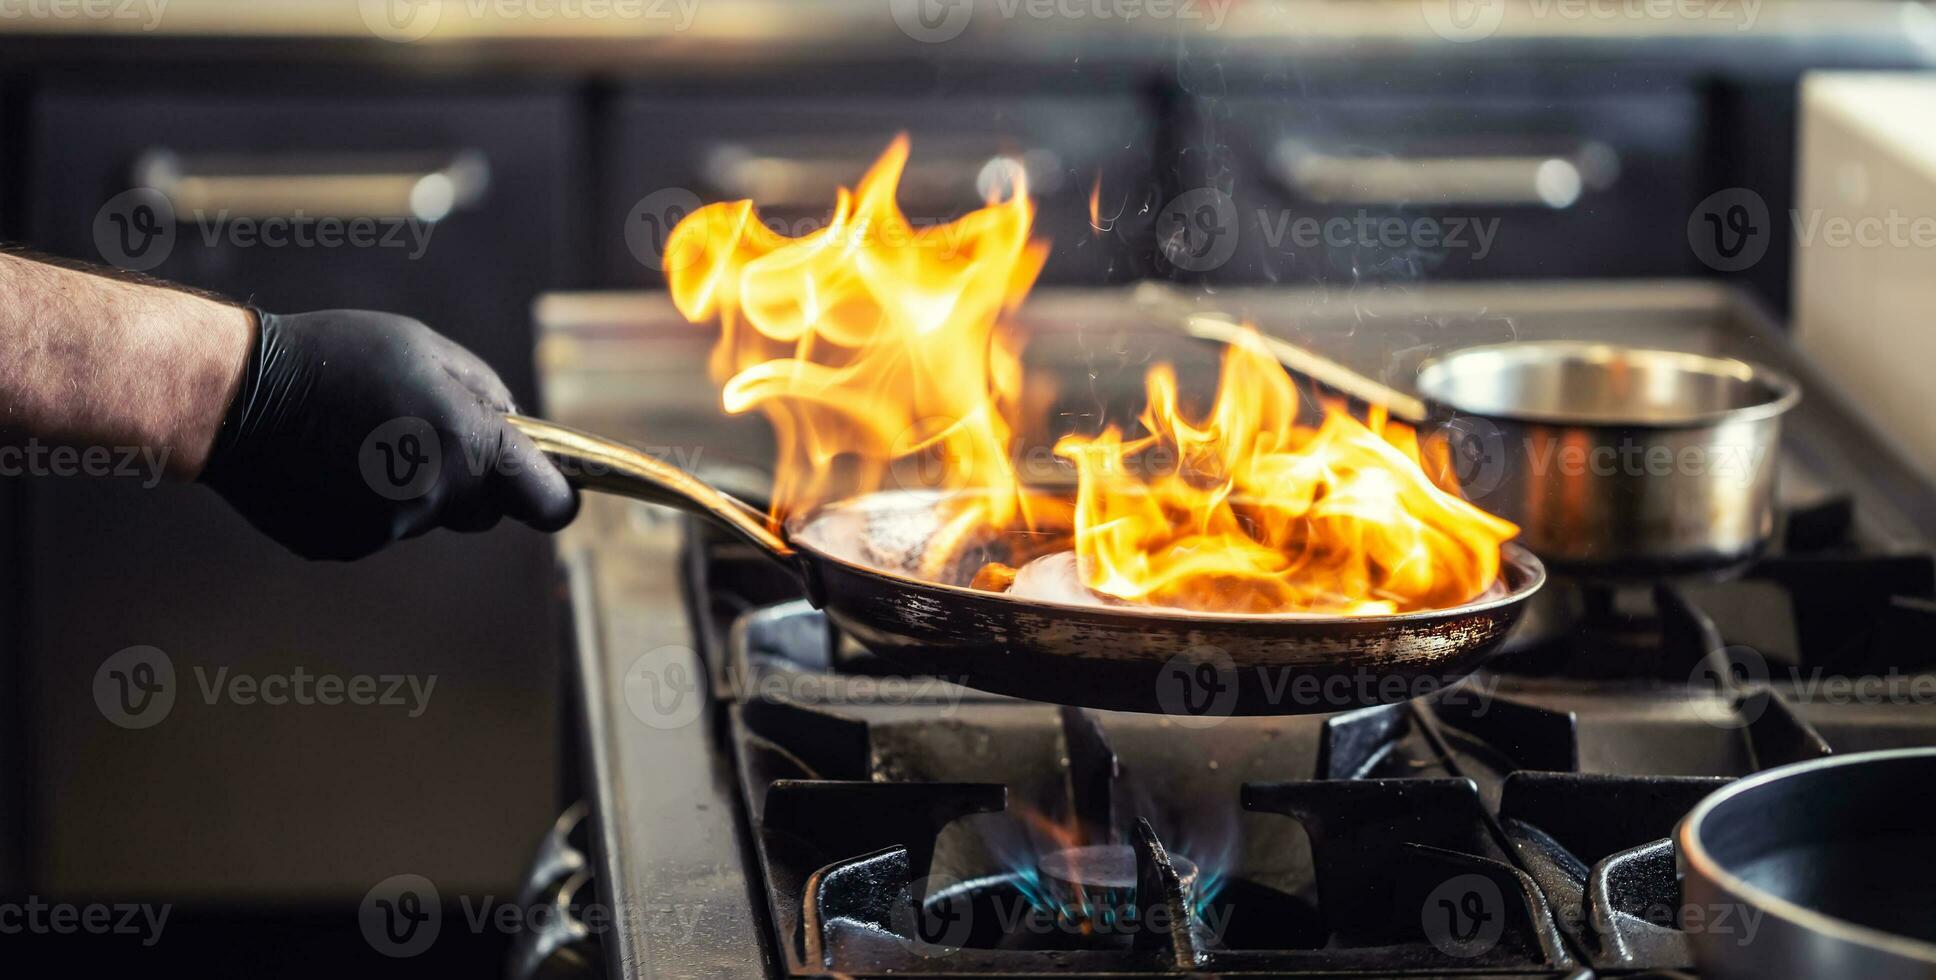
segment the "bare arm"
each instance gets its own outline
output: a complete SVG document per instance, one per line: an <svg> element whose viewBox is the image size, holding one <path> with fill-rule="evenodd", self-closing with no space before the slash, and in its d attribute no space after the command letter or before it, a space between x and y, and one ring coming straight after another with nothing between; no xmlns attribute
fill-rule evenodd
<svg viewBox="0 0 1936 980"><path fill-rule="evenodd" d="M190 480L201 472L229 404L237 392L253 338L254 320L246 310L193 294L37 262L11 254L0 254L0 444L37 439L57 444L141 447L164 456L169 475Z"/></svg>
<svg viewBox="0 0 1936 980"><path fill-rule="evenodd" d="M562 472L506 420L513 399L493 370L462 347L408 317L372 311L332 310L285 316L241 308L183 291L0 254L0 446L32 439L59 445L137 447L164 457L167 474L208 484L257 527L306 558L349 559L439 527L479 532L506 515L548 531L569 522L578 503Z"/></svg>

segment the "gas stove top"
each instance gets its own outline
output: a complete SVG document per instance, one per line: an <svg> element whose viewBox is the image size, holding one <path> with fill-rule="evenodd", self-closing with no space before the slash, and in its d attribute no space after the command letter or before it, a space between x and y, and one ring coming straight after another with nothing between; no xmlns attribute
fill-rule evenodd
<svg viewBox="0 0 1936 980"><path fill-rule="evenodd" d="M1752 939L1757 924L1740 910L1691 908L1681 901L1671 830L1696 800L1738 776L1829 753L1936 744L1936 565L1917 520L1929 493L1816 385L1784 444L1783 533L1771 553L1727 581L1553 582L1506 652L1465 682L1426 699L1340 713L1261 718L1093 712L985 694L952 679L909 675L839 634L780 571L734 540L658 508L596 500L565 541L584 751L573 758L589 816L581 841L608 927L578 940L614 976L1537 974L1693 970L1690 929ZM1410 332L1456 343L1469 331L1590 335L1751 355L1812 379L1734 295L1698 286L1443 291L1393 300L1380 330L1323 330L1325 297L1261 293L1247 301L1296 319L1305 340L1400 374ZM548 409L565 422L616 432L643 420L640 443L715 454L689 463L756 493L752 471L722 457L757 451L756 434L723 432L694 378L676 371L662 343L628 361L655 307L649 300L575 298L547 319ZM1092 326L1063 336L1098 379L1097 349L1140 371L1134 347ZM1097 322L1110 301L1088 293L1031 304L1034 316ZM675 340L703 352L705 333L683 326Z"/></svg>

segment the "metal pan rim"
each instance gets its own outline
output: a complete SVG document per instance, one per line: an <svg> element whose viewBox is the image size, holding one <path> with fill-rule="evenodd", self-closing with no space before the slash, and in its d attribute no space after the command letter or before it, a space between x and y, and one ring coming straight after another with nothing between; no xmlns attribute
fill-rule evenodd
<svg viewBox="0 0 1936 980"><path fill-rule="evenodd" d="M1772 783L1842 766L1869 764L1908 758L1936 758L1936 746L1880 750L1835 756L1789 764L1739 779L1702 799L1682 820L1675 835L1683 867L1695 872L1739 898L1757 904L1772 914L1808 931L1925 962L1936 963L1936 944L1856 923L1794 902L1752 884L1723 867L1702 842L1702 827L1714 810L1738 797Z"/></svg>
<svg viewBox="0 0 1936 980"><path fill-rule="evenodd" d="M877 568L830 553L804 540L800 532L836 508L866 507L867 500L886 497L939 500L947 495L937 491L880 491L836 501L787 520L787 542L798 554L814 562L841 567L859 575L889 582L907 589L960 595L965 600L999 602L1063 617L1129 617L1174 624L1206 623L1224 627L1291 627L1419 625L1491 612L1519 604L1542 588L1548 576L1543 562L1525 547L1509 541L1501 547L1501 579L1506 582L1505 591L1456 606L1387 615L1335 616L1290 613L1264 614L1201 612L1150 607L1091 605L1021 598L954 585L934 582Z"/></svg>

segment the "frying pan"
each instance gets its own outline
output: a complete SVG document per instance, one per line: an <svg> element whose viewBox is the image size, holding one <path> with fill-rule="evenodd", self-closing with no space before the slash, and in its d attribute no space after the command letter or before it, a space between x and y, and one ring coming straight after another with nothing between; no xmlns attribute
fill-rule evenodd
<svg viewBox="0 0 1936 980"><path fill-rule="evenodd" d="M841 629L877 654L912 670L988 691L1029 699L1098 708L1199 716L1330 712L1407 699L1439 690L1471 671L1496 649L1546 575L1538 558L1511 543L1503 547L1500 579L1487 593L1459 607L1383 616L1246 615L1060 603L968 588L965 584L982 561L1010 557L1000 540L981 545L938 582L912 572L933 531L962 497L929 490L888 490L842 500L790 518L781 534L771 529L764 515L688 473L614 441L537 419L512 416L509 421L553 457L576 485L679 508L711 520L788 568L802 581L809 599Z"/></svg>
<svg viewBox="0 0 1936 980"><path fill-rule="evenodd" d="M1732 783L1704 799L1685 817L1677 831L1678 856L1684 883L1684 919L1698 913L1701 920L1685 922L1704 976L1756 978L1787 976L1889 978L1936 978L1936 831L1926 813L1927 788L1936 777L1936 748L1909 748L1827 757L1776 768Z"/></svg>

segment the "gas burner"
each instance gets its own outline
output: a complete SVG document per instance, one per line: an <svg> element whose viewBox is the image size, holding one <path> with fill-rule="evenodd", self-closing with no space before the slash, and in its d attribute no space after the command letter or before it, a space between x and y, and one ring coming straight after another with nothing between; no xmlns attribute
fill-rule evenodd
<svg viewBox="0 0 1936 980"><path fill-rule="evenodd" d="M1105 844L1067 848L1044 855L1036 864L1035 872L1044 901L1043 909L1076 930L1106 935L1115 934L1127 941L1148 915L1138 893L1139 868L1136 850L1127 844ZM1198 869L1194 862L1174 853L1169 857L1186 906L1195 913Z"/></svg>

